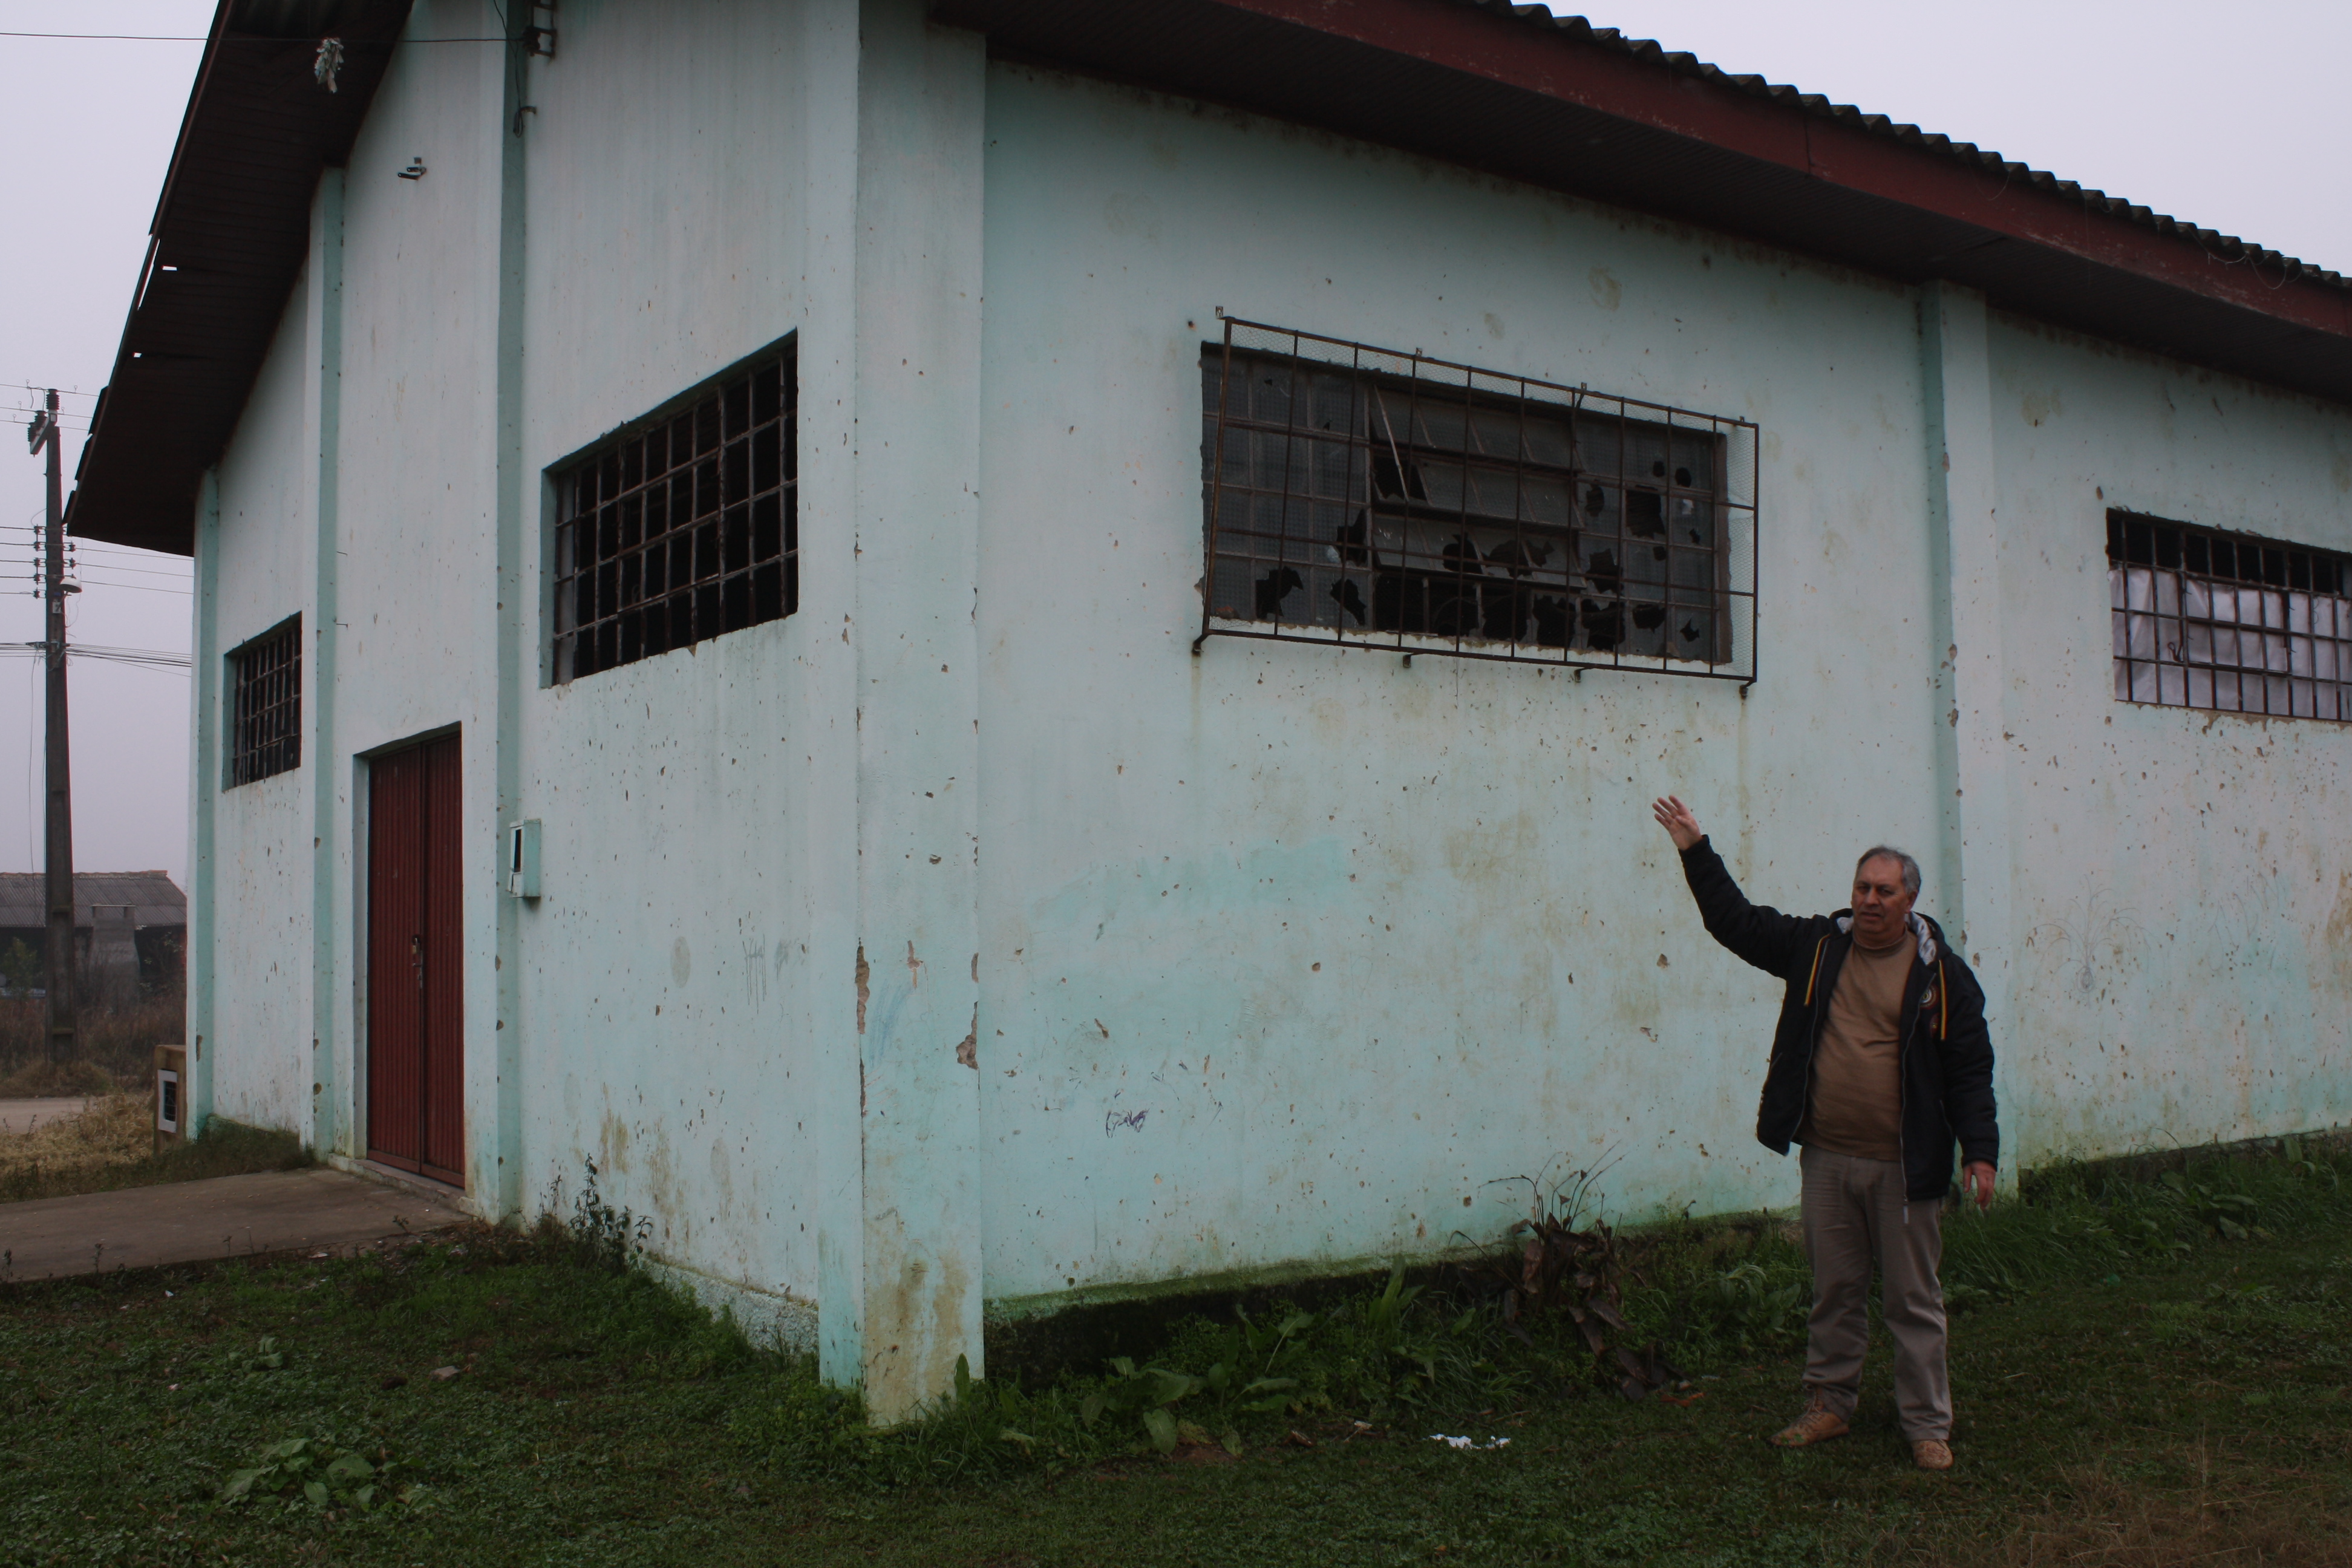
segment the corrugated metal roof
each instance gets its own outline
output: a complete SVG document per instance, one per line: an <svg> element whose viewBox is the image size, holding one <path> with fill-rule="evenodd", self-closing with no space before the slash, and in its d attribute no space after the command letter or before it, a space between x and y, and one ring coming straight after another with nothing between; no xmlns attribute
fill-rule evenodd
<svg viewBox="0 0 2352 1568"><path fill-rule="evenodd" d="M93 906L103 906L110 911L130 906L136 927L178 927L186 924L185 896L163 870L76 874L73 879L77 927L93 926ZM46 878L42 872L0 873L0 930L43 928L46 924Z"/></svg>
<svg viewBox="0 0 2352 1568"><path fill-rule="evenodd" d="M1509 5L1507 0L1454 0L1480 9L1507 12L1521 23L1551 28L1582 41L1731 90L1795 109L1805 115L1843 124L2037 189L2081 200L2098 214L2168 237L2190 239L2218 258L2233 264L2274 268L2283 278L2304 277L2348 288L2352 283L2336 272L2215 230L2189 223L2008 158L2003 154L1903 122L1759 76L1727 71L1687 52L1669 50L1656 41L1628 37L1617 28L1593 26L1584 16L1555 16L1541 5Z"/></svg>
<svg viewBox="0 0 2352 1568"><path fill-rule="evenodd" d="M933 0L940 21L985 31L993 54L1095 73L1319 127L1911 282L1937 278L1982 289L1994 303L2044 321L2337 401L2352 402L2352 289L2341 277L2062 180L1991 153L1591 25L1503 0Z"/></svg>

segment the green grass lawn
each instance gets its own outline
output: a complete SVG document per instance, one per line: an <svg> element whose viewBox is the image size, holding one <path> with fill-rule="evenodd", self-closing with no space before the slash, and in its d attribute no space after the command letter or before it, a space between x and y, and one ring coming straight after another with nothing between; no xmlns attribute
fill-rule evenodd
<svg viewBox="0 0 2352 1568"><path fill-rule="evenodd" d="M358 1259L234 1262L0 1289L0 1563L874 1563L942 1564L2072 1563L2352 1563L2352 1232L2334 1199L2275 1236L2207 1226L2159 1248L2084 1244L2077 1210L2016 1207L1956 1271L1981 1279L1953 1324L1956 1472L1916 1472L1893 1425L1883 1346L1851 1437L1792 1454L1761 1441L1796 1405L1791 1324L1765 1322L1760 1338L1679 1320L1686 1403L1622 1402L1561 1371L1558 1339L1520 1346L1432 1296L1414 1308L1424 1336L1468 1344L1446 1374L1351 1404L1349 1380L1303 1356L1295 1367L1333 1404L1245 1420L1238 1458L1212 1442L1160 1456L1131 1427L1074 1416L1081 1384L1032 1402L1032 1443L1000 1439L995 1414L875 1440L793 1360L760 1352L659 1287L559 1238L478 1231ZM215 1500L230 1478L298 1437L356 1455L319 1506ZM1660 1321L1743 1246L1761 1274L1789 1268L1764 1242L1692 1234L1652 1260L1652 1278L1685 1281L1641 1308ZM1428 1439L1439 1430L1509 1445L1465 1453ZM345 1500L362 1483L378 1488L367 1510ZM1184 1343L1135 1352L1181 1363ZM1224 1331L1195 1325L1199 1354Z"/></svg>

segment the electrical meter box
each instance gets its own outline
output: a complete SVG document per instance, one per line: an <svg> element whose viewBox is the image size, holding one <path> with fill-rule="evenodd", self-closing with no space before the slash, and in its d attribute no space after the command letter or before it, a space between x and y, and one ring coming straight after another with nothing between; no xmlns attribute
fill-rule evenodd
<svg viewBox="0 0 2352 1568"><path fill-rule="evenodd" d="M507 863L507 890L510 897L536 900L541 895L541 821L528 818L509 825Z"/></svg>
<svg viewBox="0 0 2352 1568"><path fill-rule="evenodd" d="M185 1136L186 1110L185 1096L186 1054L184 1046L156 1046L153 1050L155 1122L153 1141L157 1152L182 1142Z"/></svg>

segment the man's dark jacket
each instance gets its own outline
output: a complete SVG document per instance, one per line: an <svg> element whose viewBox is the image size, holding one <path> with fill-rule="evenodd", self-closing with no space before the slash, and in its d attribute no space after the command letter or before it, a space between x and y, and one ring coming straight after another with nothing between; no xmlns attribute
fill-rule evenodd
<svg viewBox="0 0 2352 1568"><path fill-rule="evenodd" d="M1997 1163L1999 1142L1992 1082L1993 1057L1984 1016L1982 992L1968 966L1933 921L1925 921L1934 948L1931 962L1915 953L1900 1006L1905 1023L1899 1047L1900 1131L1908 1199L1941 1199L1951 1183L1955 1141L1964 1161ZM1795 917L1748 902L1707 838L1681 852L1686 878L1708 932L1738 956L1783 981L1787 987L1759 1107L1758 1137L1764 1145L1785 1155L1806 1113L1813 1051L1852 938L1839 924L1851 915Z"/></svg>

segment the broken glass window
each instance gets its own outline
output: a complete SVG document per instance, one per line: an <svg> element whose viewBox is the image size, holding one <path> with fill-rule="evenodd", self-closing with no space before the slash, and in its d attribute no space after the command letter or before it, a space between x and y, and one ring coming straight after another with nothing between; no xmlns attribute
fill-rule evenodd
<svg viewBox="0 0 2352 1568"><path fill-rule="evenodd" d="M1631 662L1748 678L1751 674L1755 426L1232 321L1225 343L1208 345L1203 361L1203 463L1210 551L1206 635L1238 622L1234 634L1368 642L1417 650L1584 665Z"/></svg>

